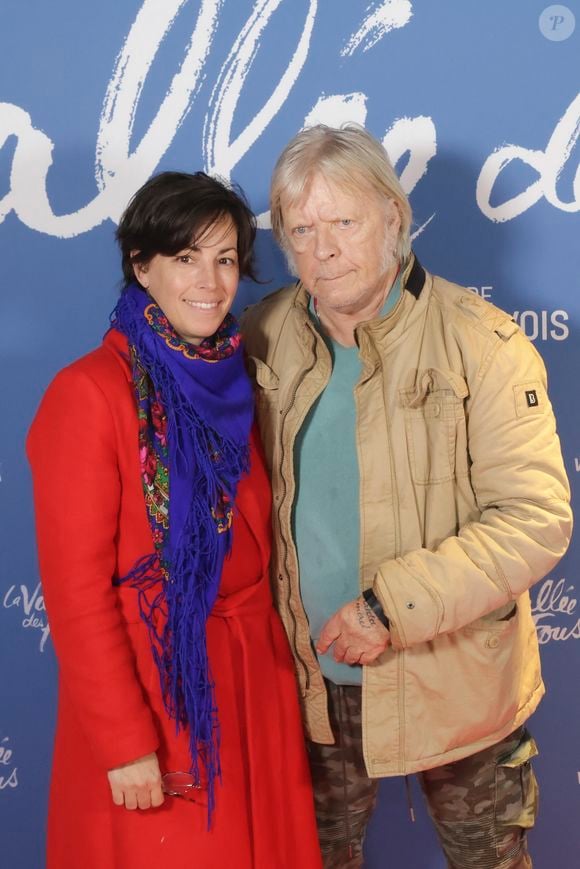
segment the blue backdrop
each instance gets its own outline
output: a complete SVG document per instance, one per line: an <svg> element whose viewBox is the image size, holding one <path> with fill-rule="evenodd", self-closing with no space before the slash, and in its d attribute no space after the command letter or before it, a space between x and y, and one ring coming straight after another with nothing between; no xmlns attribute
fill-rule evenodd
<svg viewBox="0 0 580 869"><path fill-rule="evenodd" d="M0 45L0 265L2 429L0 447L0 661L0 863L3 869L43 867L45 812L55 711L56 666L37 573L29 474L23 451L24 436L46 385L59 368L99 344L117 293L121 270L112 235L120 212L134 190L158 169L205 169L239 181L260 217L258 252L264 286L242 285L237 310L285 281L285 265L268 232L267 189L274 160L288 139L307 122L358 120L383 140L397 166L414 208L417 252L427 269L464 284L512 313L545 358L568 470L578 499L580 260L579 238L580 8L576 2L555 6L533 0L470 2L462 0L317 0L104 0L89 4L68 0L2 0ZM536 766L542 789L541 815L531 840L537 868L580 866L580 611L577 586L580 552L577 541L553 574L535 586L533 597L548 693L532 724L542 752ZM410 824L401 780L385 781L366 851L368 868L396 865L416 869L444 866L415 786L418 822Z"/></svg>

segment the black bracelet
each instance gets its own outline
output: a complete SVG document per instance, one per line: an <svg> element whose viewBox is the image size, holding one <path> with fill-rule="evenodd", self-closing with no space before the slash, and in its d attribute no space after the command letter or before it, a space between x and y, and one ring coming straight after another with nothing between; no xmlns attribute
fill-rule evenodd
<svg viewBox="0 0 580 869"><path fill-rule="evenodd" d="M380 602L371 588L367 588L362 593L363 598L374 614L388 631L390 628L390 622L383 609Z"/></svg>

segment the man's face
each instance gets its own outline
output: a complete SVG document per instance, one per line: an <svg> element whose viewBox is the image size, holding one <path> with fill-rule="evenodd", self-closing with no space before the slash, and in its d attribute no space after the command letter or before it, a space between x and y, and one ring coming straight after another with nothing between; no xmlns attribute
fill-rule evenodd
<svg viewBox="0 0 580 869"><path fill-rule="evenodd" d="M399 211L392 200L382 200L367 186L361 183L360 194L343 190L334 182L317 173L300 200L287 205L282 200L282 216L289 252L294 262L298 276L307 289L318 301L319 307L352 314L369 307L375 302L380 307L393 278L393 272L397 265L394 252L400 225Z"/></svg>

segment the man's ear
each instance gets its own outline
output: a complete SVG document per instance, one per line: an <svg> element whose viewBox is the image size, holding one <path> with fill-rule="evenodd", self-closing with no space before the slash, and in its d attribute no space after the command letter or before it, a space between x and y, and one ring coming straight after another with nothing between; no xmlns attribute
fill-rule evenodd
<svg viewBox="0 0 580 869"><path fill-rule="evenodd" d="M387 210L387 224L389 231L398 234L400 229L402 220L398 204L395 200L390 200Z"/></svg>

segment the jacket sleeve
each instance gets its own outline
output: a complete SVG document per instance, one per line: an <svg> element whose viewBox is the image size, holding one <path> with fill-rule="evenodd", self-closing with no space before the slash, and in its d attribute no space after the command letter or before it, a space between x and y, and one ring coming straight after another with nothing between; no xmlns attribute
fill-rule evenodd
<svg viewBox="0 0 580 869"><path fill-rule="evenodd" d="M455 536L447 537L434 551L420 549L380 565L373 588L391 622L393 646L401 648L431 640L440 634L455 631L516 599L554 567L567 548L572 527L568 485L552 410L546 391L546 374L540 355L519 330L507 340L500 337L470 386L472 393L466 405L470 480L481 515L478 520L464 525Z"/></svg>
<svg viewBox="0 0 580 869"><path fill-rule="evenodd" d="M58 374L46 393L28 436L27 449L32 469L40 570L51 632L60 668L61 690L73 706L80 725L99 762L106 770L150 753L159 746L156 730L136 674L134 657L124 623L119 612L112 583L115 568L121 484L118 468L115 430L109 404L102 390L91 377L73 366Z"/></svg>

